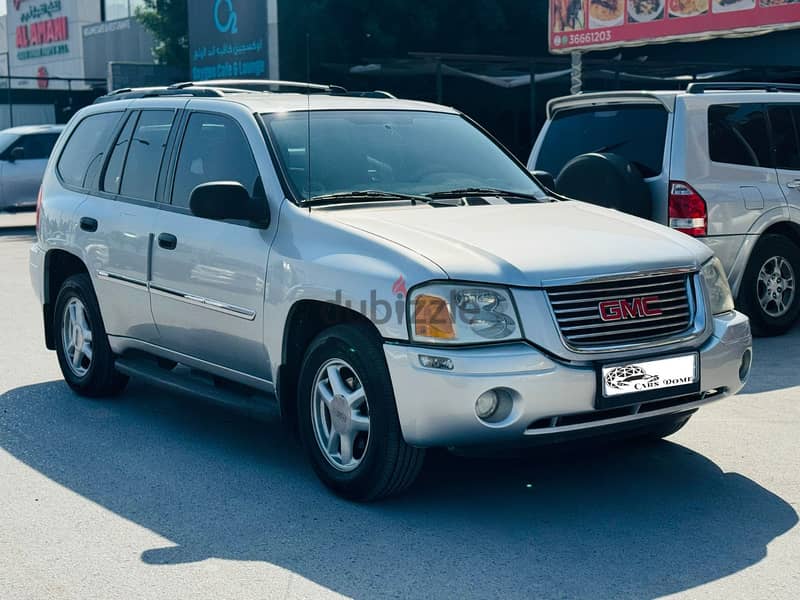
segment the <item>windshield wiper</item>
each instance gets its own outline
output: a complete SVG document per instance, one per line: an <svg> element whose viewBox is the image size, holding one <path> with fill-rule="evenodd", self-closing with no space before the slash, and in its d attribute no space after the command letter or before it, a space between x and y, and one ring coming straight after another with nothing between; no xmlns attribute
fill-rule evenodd
<svg viewBox="0 0 800 600"><path fill-rule="evenodd" d="M426 196L422 196L384 191L376 190L363 190L359 191L343 192L316 196L302 201L302 206L314 206L327 204L346 203L357 201L381 201L408 200L414 202L429 202L430 198Z"/></svg>
<svg viewBox="0 0 800 600"><path fill-rule="evenodd" d="M493 188L482 188L474 187L472 188L467 188L444 191L430 193L424 195L431 199L436 199L455 198L477 196L491 196L529 199L539 201L544 199L531 194L523 193Z"/></svg>

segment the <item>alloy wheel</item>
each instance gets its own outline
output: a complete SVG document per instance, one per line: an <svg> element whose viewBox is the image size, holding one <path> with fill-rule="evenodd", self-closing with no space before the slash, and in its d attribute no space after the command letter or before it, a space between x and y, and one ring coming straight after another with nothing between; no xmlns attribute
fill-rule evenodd
<svg viewBox="0 0 800 600"><path fill-rule="evenodd" d="M79 298L73 296L65 306L62 322L62 341L67 364L73 374L80 378L84 377L88 372L91 366L93 354L93 336L85 305Z"/></svg>
<svg viewBox="0 0 800 600"><path fill-rule="evenodd" d="M776 256L768 259L762 266L759 272L757 283L757 294L761 308L769 317L780 318L790 311L794 301L796 292L796 277L792 265L785 258Z"/></svg>
<svg viewBox="0 0 800 600"><path fill-rule="evenodd" d="M368 400L361 380L351 365L340 359L332 359L323 364L317 373L312 390L312 418L316 442L329 464L339 471L350 472L356 469L363 461L370 441L370 417Z"/></svg>

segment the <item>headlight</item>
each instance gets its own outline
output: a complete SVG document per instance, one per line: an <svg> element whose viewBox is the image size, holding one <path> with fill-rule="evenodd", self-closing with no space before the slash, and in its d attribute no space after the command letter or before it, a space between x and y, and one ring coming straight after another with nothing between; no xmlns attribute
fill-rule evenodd
<svg viewBox="0 0 800 600"><path fill-rule="evenodd" d="M443 344L471 344L520 339L519 318L508 290L497 287L448 284L432 284L415 289L409 296L409 320L412 339L419 342Z"/></svg>
<svg viewBox="0 0 800 600"><path fill-rule="evenodd" d="M726 274L722 265L718 258L714 258L703 266L702 273L713 314L718 315L734 310L734 302L728 280Z"/></svg>

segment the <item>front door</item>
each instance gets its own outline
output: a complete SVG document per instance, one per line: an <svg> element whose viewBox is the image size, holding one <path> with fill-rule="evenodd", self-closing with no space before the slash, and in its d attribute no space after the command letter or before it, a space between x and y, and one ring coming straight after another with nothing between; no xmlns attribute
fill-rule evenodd
<svg viewBox="0 0 800 600"><path fill-rule="evenodd" d="M207 220L193 216L189 210L189 201L192 190L200 184L217 181L237 181L246 187L253 197L263 198L263 188L249 143L238 123L229 117L210 113L196 112L190 114L176 164L171 209L161 211L156 225L152 264L151 300L154 319L161 337L161 344L170 350L251 376L269 380L271 372L263 341L265 280L269 246L269 231L245 223Z"/></svg>

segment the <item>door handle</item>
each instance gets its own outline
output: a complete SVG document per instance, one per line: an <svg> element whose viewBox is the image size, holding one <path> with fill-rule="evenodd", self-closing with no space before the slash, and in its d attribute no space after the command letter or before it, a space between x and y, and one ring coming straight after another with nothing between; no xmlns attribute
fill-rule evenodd
<svg viewBox="0 0 800 600"><path fill-rule="evenodd" d="M96 232L98 228L98 222L96 219L88 217L82 217L80 220L80 227L83 231L90 232Z"/></svg>
<svg viewBox="0 0 800 600"><path fill-rule="evenodd" d="M798 190L800 190L800 179L796 179L796 180L791 181L786 184L789 189Z"/></svg>
<svg viewBox="0 0 800 600"><path fill-rule="evenodd" d="M158 237L158 243L161 248L168 250L174 250L177 246L177 237L171 234L167 233L161 233Z"/></svg>

